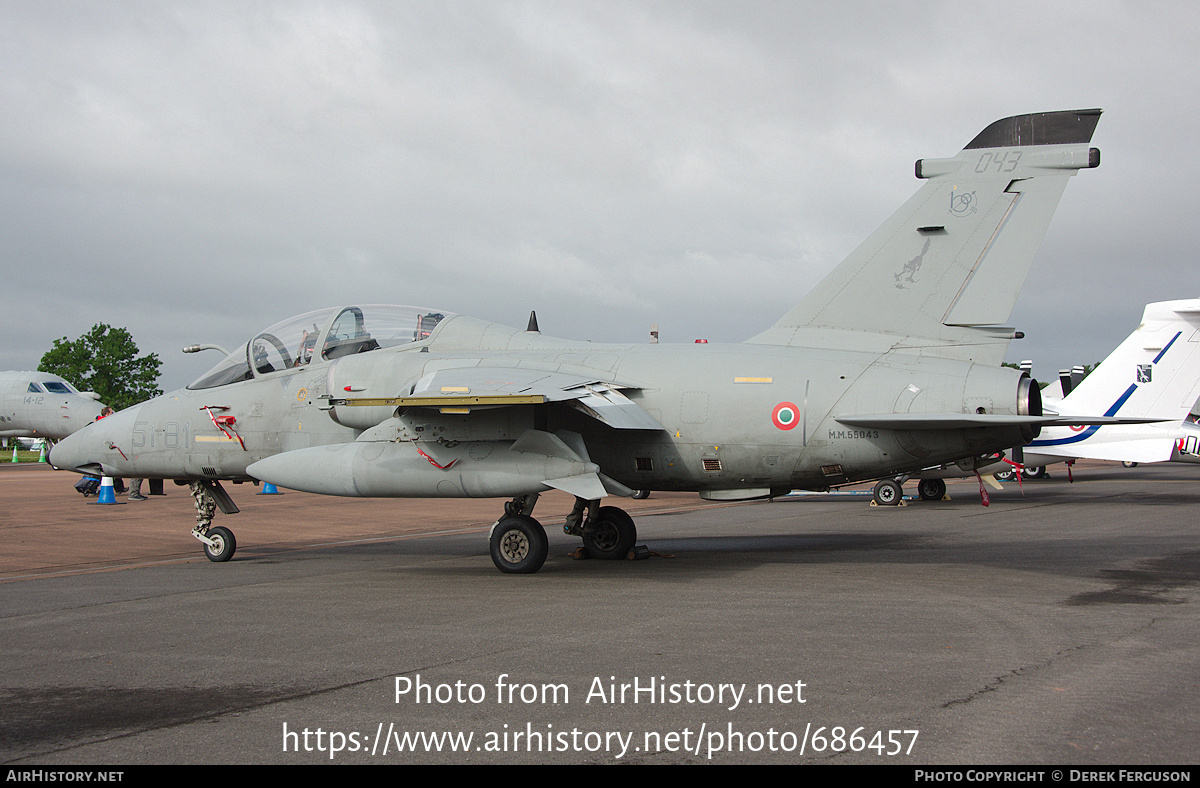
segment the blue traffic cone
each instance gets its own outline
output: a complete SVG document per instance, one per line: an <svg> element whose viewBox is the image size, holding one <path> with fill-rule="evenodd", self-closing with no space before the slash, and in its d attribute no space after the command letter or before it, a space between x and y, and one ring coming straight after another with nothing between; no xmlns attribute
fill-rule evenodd
<svg viewBox="0 0 1200 788"><path fill-rule="evenodd" d="M283 494L277 489L276 485L269 483L264 483L262 491L256 494L261 495L279 495Z"/></svg>
<svg viewBox="0 0 1200 788"><path fill-rule="evenodd" d="M102 479L97 500L92 504L102 504L113 505L118 503L116 499L112 477L104 476Z"/></svg>

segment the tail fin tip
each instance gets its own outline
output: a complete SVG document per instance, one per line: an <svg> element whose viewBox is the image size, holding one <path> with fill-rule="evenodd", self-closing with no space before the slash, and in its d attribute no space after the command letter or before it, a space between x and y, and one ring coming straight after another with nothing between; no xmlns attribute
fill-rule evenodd
<svg viewBox="0 0 1200 788"><path fill-rule="evenodd" d="M1090 142L1103 109L1094 109L1069 110L1018 115L995 121L978 134L964 149L996 148L1064 144L1084 144Z"/></svg>

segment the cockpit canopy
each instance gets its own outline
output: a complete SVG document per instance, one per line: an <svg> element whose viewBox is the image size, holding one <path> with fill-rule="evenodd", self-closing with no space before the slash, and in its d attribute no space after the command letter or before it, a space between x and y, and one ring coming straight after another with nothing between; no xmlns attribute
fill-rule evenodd
<svg viewBox="0 0 1200 788"><path fill-rule="evenodd" d="M60 379L44 379L46 380L30 382L28 386L28 393L34 393L73 394L79 394L76 390L65 381Z"/></svg>
<svg viewBox="0 0 1200 788"><path fill-rule="evenodd" d="M190 385L188 389L207 389L264 376L284 370L301 368L315 361L329 361L345 356L427 340L436 326L451 313L406 306L386 305L364 305L327 308L292 317L268 328L240 347Z"/></svg>

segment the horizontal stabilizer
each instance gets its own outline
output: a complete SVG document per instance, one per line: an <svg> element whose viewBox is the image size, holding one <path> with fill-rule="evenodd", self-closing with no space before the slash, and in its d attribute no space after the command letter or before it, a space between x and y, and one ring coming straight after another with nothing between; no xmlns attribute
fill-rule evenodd
<svg viewBox="0 0 1200 788"><path fill-rule="evenodd" d="M1173 420L1148 417L1129 418L1115 417L1076 417L943 413L916 414L910 413L892 413L886 414L843 416L835 417L835 421L848 426L898 430L939 430L1028 425L1045 427L1054 426L1144 424Z"/></svg>

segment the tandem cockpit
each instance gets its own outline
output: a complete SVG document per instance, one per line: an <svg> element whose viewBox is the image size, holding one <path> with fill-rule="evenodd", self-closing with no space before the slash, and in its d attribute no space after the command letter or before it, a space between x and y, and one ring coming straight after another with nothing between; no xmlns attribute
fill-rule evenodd
<svg viewBox="0 0 1200 788"><path fill-rule="evenodd" d="M396 305L364 305L327 308L298 315L270 326L233 352L186 388L194 390L207 389L262 377L285 370L302 368L314 362L331 361L346 356L423 341L429 338L439 323L453 313Z"/></svg>

